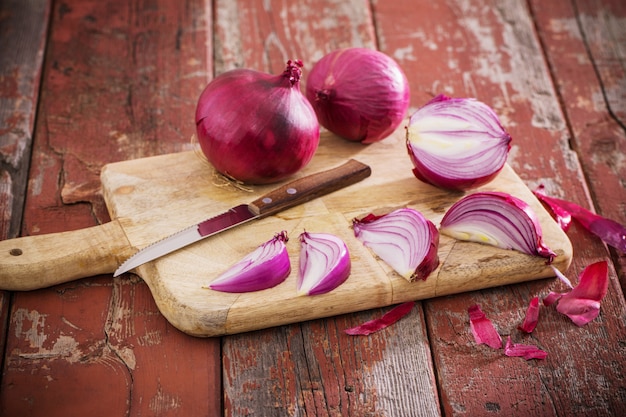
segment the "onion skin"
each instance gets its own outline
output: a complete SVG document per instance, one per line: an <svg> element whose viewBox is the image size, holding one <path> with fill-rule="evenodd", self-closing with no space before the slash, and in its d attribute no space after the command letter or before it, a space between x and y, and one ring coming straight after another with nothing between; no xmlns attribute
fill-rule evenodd
<svg viewBox="0 0 626 417"><path fill-rule="evenodd" d="M420 108L410 117L406 132L406 145L409 156L414 167L413 174L422 181L440 188L457 191L465 191L488 183L501 171L507 159L510 148L511 137L504 129L494 111L487 105L474 99L466 98L450 98L443 95L439 95Z"/></svg>
<svg viewBox="0 0 626 417"><path fill-rule="evenodd" d="M286 71L276 76L248 69L236 69L221 74L208 84L199 98L195 114L197 136L202 151L210 163L220 172L226 176L247 184L264 184L276 182L291 176L309 163L319 144L319 125L314 111L307 99L300 93L301 61L288 61Z"/></svg>
<svg viewBox="0 0 626 417"><path fill-rule="evenodd" d="M317 295L329 292L336 288L348 279L351 271L351 261L348 249L344 242L339 238L331 234L303 232L300 236L300 245L299 272L297 283L297 290L300 295Z"/></svg>
<svg viewBox="0 0 626 417"><path fill-rule="evenodd" d="M425 280L439 265L438 251L439 241L439 232L433 223L428 220L419 212L411 208L404 208L379 216L370 214L362 218L353 220L354 236L396 271L400 275L410 282L420 279Z"/></svg>
<svg viewBox="0 0 626 417"><path fill-rule="evenodd" d="M223 292L238 293L257 291L273 287L283 282L289 276L291 269L290 261L285 244L288 240L287 233L284 231L277 234L271 239L258 247L239 261L218 277L209 285L210 289Z"/></svg>
<svg viewBox="0 0 626 417"><path fill-rule="evenodd" d="M387 137L398 127L405 117L410 101L410 88L405 74L393 59L381 52L365 48L348 48L330 52L314 65L307 78L306 95L313 106L321 125L341 137L366 144L380 141Z"/></svg>
<svg viewBox="0 0 626 417"><path fill-rule="evenodd" d="M440 227L440 232L456 239L487 244L505 249L514 249L530 255L545 257L551 263L556 254L543 243L542 230L536 215L530 206L522 200L507 193L492 191L494 192L478 192L465 196L450 207L442 219Z"/></svg>

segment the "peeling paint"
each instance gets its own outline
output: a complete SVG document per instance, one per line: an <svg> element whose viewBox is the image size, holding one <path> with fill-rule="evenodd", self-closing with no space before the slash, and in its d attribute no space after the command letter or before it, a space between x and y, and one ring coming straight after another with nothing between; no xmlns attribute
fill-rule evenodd
<svg viewBox="0 0 626 417"><path fill-rule="evenodd" d="M163 391L163 388L159 382L157 393L150 399L149 406L150 410L156 415L161 415L165 412L176 409L181 408L182 402L179 396L170 394Z"/></svg>

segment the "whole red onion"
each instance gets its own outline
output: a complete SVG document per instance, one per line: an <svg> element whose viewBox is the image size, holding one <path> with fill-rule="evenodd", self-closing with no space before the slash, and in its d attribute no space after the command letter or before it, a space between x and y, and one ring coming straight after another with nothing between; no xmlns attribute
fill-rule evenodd
<svg viewBox="0 0 626 417"><path fill-rule="evenodd" d="M393 59L379 51L363 48L348 48L331 52L315 64L307 79L306 96L312 104L321 125L332 132L349 140L370 143L379 141L387 137L400 125L406 114L410 99L410 91L407 79L403 71Z"/></svg>
<svg viewBox="0 0 626 417"><path fill-rule="evenodd" d="M302 62L289 60L285 72L276 76L248 69L237 69L225 72L210 82L199 97L195 116L198 140L202 151L210 163L221 173L244 183L261 184L279 181L297 172L311 160L319 143L319 123L310 104L300 91L300 84Z"/></svg>

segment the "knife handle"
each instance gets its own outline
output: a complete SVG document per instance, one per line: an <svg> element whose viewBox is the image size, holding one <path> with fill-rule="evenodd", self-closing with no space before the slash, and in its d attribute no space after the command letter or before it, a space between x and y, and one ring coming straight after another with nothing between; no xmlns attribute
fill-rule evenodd
<svg viewBox="0 0 626 417"><path fill-rule="evenodd" d="M80 278L113 272L117 267L121 258L129 254L130 244L119 221L115 220L108 223L79 230L22 237L0 241L0 289L18 291L33 290L67 282Z"/></svg>
<svg viewBox="0 0 626 417"><path fill-rule="evenodd" d="M266 216L311 200L358 182L371 175L371 168L367 165L353 159L338 167L325 171L320 172L291 181L276 189L260 197L248 205L250 209L254 214L261 216Z"/></svg>

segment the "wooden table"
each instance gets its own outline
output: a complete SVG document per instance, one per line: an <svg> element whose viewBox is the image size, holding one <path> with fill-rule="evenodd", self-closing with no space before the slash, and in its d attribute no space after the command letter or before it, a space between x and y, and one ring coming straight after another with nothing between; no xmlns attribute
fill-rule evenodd
<svg viewBox="0 0 626 417"><path fill-rule="evenodd" d="M440 92L456 97L476 97L494 107L514 139L509 162L531 189L543 183L550 194L573 201L626 225L626 3L620 0L317 1L87 0L5 0L0 3L0 239L78 229L109 221L100 190L99 171L105 163L191 149L194 110L199 92L214 75L239 66L278 73L288 57L305 61L305 72L328 51L349 46L376 48L395 58L410 78L412 111ZM574 281L585 266L602 259L610 260L610 286L599 317L581 329L553 309L544 309L535 333L519 340L538 345L548 352L547 359L527 361L475 344L469 328L467 307L478 302L503 335L515 333L531 297L565 288L554 278L422 301L399 323L369 337L348 337L342 330L385 313L385 308L220 338L194 338L175 330L159 313L145 284L133 275L93 277L38 291L1 294L0 342L3 354L0 406L2 416L311 416L616 416L626 408L626 304L624 300L626 257L607 247L576 224L568 233L574 245L574 260L567 274Z"/></svg>

